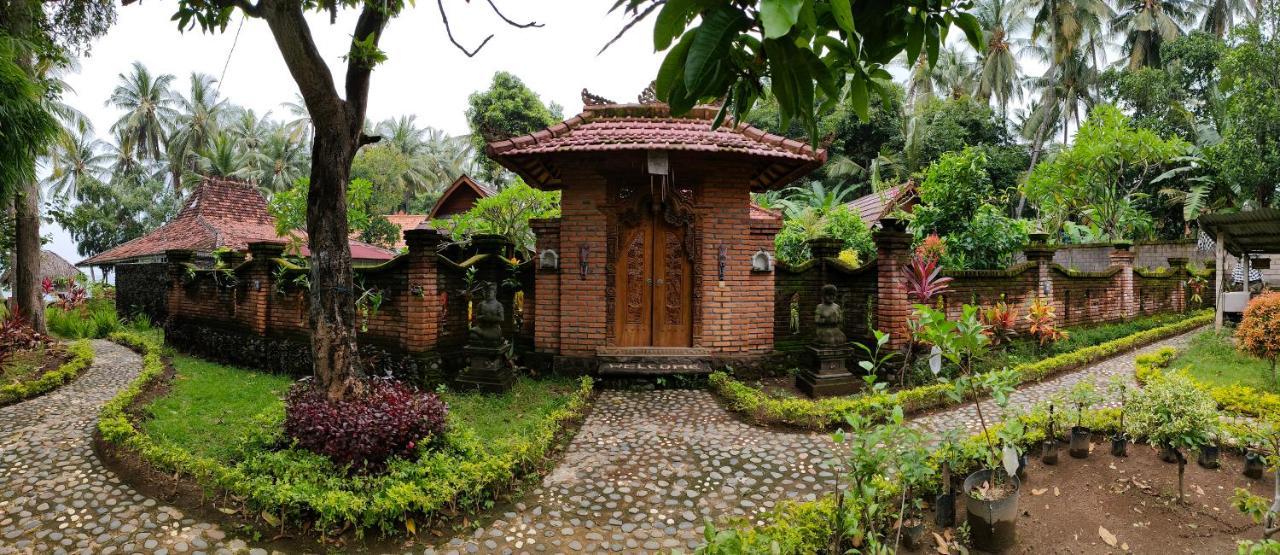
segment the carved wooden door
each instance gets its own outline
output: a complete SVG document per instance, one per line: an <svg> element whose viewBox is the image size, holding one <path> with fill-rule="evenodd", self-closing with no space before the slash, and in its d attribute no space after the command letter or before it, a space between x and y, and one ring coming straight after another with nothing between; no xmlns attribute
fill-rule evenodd
<svg viewBox="0 0 1280 555"><path fill-rule="evenodd" d="M615 301L616 345L623 346L687 347L691 345L692 325L692 267L686 245L686 227L666 223L661 215L648 211L628 226L624 226L619 235L618 265L615 274Z"/></svg>

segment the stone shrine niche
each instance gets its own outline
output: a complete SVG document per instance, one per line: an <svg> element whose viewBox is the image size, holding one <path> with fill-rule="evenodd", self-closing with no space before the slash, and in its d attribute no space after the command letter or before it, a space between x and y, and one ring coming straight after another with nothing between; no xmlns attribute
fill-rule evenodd
<svg viewBox="0 0 1280 555"><path fill-rule="evenodd" d="M544 249L539 255L539 261L538 268L544 270L555 270L559 269L559 255L554 249Z"/></svg>
<svg viewBox="0 0 1280 555"><path fill-rule="evenodd" d="M752 272L768 273L773 271L773 257L766 251L761 249L752 256Z"/></svg>

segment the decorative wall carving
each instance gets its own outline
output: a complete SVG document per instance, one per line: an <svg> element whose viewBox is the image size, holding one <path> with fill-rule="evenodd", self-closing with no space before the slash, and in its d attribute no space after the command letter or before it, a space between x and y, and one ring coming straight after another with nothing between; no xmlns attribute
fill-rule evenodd
<svg viewBox="0 0 1280 555"><path fill-rule="evenodd" d="M664 305L664 311L666 323L677 326L682 323L683 311L683 297L684 261L683 242L676 231L669 229L664 231L665 258L662 262L664 279L666 283Z"/></svg>

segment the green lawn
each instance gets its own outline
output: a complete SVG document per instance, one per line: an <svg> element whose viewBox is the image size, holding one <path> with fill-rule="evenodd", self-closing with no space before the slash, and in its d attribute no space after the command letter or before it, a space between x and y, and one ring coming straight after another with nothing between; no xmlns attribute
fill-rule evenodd
<svg viewBox="0 0 1280 555"><path fill-rule="evenodd" d="M173 359L176 374L171 391L148 406L143 431L159 442L172 444L195 454L230 463L239 460L241 448L264 434L263 423L281 422L283 414L283 398L293 380L287 377L217 364L178 354ZM505 395L445 393L443 398L449 406L451 426L469 428L492 455L502 453L534 433L548 415L564 406L577 387L577 381L566 379L522 379Z"/></svg>
<svg viewBox="0 0 1280 555"><path fill-rule="evenodd" d="M1230 330L1225 330L1220 334L1212 330L1207 330L1194 336L1187 348L1181 351L1170 367L1176 369L1189 368L1191 375L1198 380L1215 386L1244 385L1267 391L1280 393L1280 389L1271 378L1271 367L1269 362L1239 352L1231 341Z"/></svg>

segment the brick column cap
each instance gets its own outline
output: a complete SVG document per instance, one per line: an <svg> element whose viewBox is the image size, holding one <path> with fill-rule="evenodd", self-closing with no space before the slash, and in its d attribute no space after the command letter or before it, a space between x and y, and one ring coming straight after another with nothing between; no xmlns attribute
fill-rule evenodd
<svg viewBox="0 0 1280 555"><path fill-rule="evenodd" d="M824 236L811 239L805 242L809 245L812 254L815 259L833 258L838 256L844 245L844 240L837 238Z"/></svg>
<svg viewBox="0 0 1280 555"><path fill-rule="evenodd" d="M1181 268L1186 267L1190 259L1186 257L1170 257L1166 259L1170 268Z"/></svg>
<svg viewBox="0 0 1280 555"><path fill-rule="evenodd" d="M256 241L248 244L248 249L249 253L254 260L267 260L273 258L277 258L283 255L286 245L284 242L274 241Z"/></svg>

